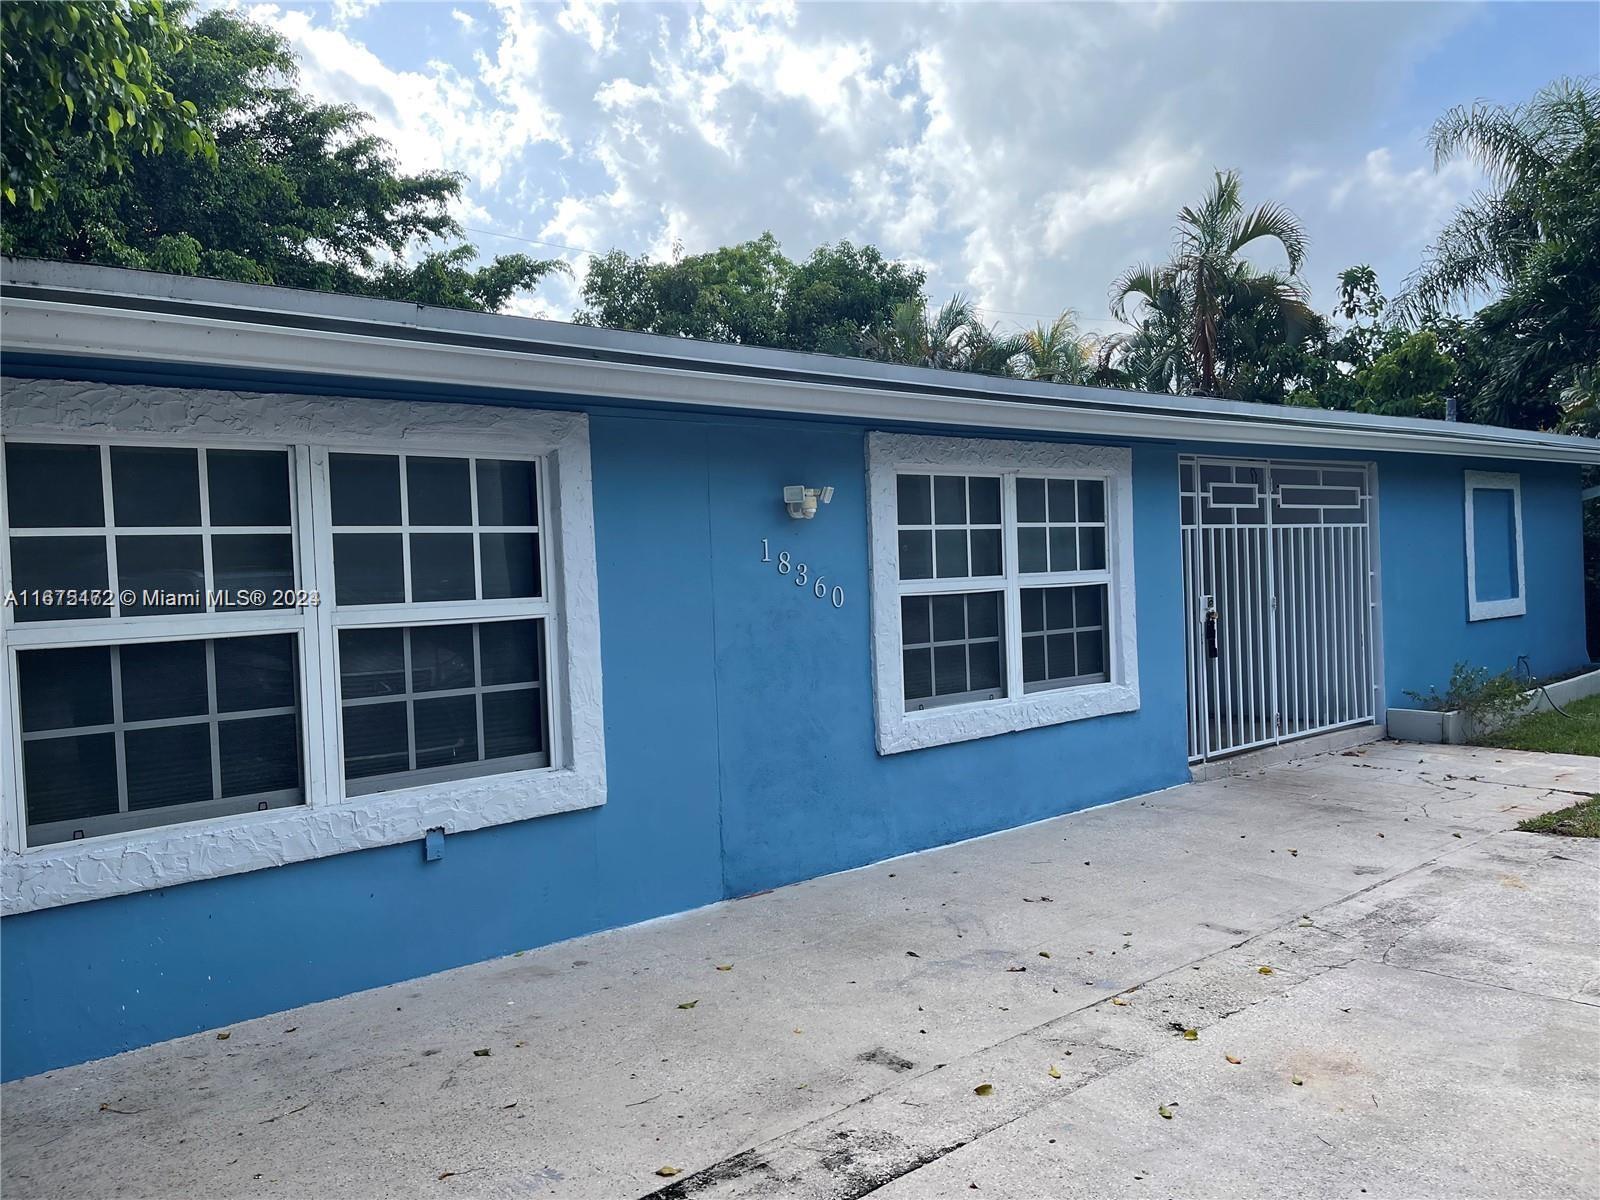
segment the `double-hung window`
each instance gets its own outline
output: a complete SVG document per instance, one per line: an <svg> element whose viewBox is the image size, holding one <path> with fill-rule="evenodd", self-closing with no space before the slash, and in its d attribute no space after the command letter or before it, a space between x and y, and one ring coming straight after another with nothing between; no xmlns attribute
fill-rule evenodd
<svg viewBox="0 0 1600 1200"><path fill-rule="evenodd" d="M887 753L1138 708L1137 669L1134 636L1130 453L1122 449L876 434L870 438L873 551L873 613L879 749Z"/></svg>
<svg viewBox="0 0 1600 1200"><path fill-rule="evenodd" d="M78 429L63 384L7 380L3 446L5 713L5 851L22 859L5 877L6 912L283 862L597 804L604 796L592 520L584 417L475 407L129 388L127 401ZM227 440L194 433L215 412Z"/></svg>

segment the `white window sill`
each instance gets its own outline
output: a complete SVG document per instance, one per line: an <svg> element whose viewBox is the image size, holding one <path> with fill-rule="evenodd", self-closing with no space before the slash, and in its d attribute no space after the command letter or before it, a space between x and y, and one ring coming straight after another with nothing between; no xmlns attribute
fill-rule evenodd
<svg viewBox="0 0 1600 1200"><path fill-rule="evenodd" d="M1474 622L1524 616L1526 612L1526 600L1522 596L1494 601L1471 601L1469 607L1469 622Z"/></svg>
<svg viewBox="0 0 1600 1200"><path fill-rule="evenodd" d="M881 714L879 724L879 753L891 754L1136 710L1140 707L1137 685L1106 683L1067 688L1006 699L948 706L904 713L897 718L892 714Z"/></svg>
<svg viewBox="0 0 1600 1200"><path fill-rule="evenodd" d="M533 770L361 796L339 803L281 809L7 852L0 861L0 914L9 915L214 878L422 839L429 829L442 828L450 834L603 805L606 791L603 769L585 774L569 768Z"/></svg>

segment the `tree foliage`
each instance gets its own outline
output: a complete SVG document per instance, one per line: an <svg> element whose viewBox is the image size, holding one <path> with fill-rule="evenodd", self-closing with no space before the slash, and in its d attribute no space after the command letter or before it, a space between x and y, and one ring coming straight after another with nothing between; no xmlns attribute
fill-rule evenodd
<svg viewBox="0 0 1600 1200"><path fill-rule="evenodd" d="M370 132L370 117L353 106L318 104L297 91L295 58L282 36L224 11L212 11L187 28L181 41L151 47L150 72L193 105L197 121L214 135L215 157L148 153L129 157L120 170L107 170L94 137L76 134L60 139L56 161L61 194L37 211L14 211L0 236L6 253L100 263L475 308L495 308L564 264L512 254L477 267L472 247L450 243L462 232L448 209L463 187L461 177L447 172L401 173L387 143Z"/></svg>
<svg viewBox="0 0 1600 1200"><path fill-rule="evenodd" d="M191 98L179 99L168 85L164 65L184 49L185 37L160 0L39 0L6 5L0 16L0 93L4 97L0 122L0 187L7 209L39 210L61 194L61 144L71 139L78 159L101 173L121 174L138 155L163 153L170 145L186 155L214 156L211 138Z"/></svg>
<svg viewBox="0 0 1600 1200"><path fill-rule="evenodd" d="M1134 386L1232 396L1243 391L1281 400L1284 389L1262 384L1257 375L1280 379L1293 364L1297 347L1318 330L1321 319L1308 307L1304 285L1298 275L1309 241L1302 225L1285 207L1270 203L1245 211L1238 173L1219 171L1198 206L1186 206L1178 213L1171 259L1164 265L1140 264L1130 268L1111 285L1111 314L1135 327L1114 344L1115 365ZM1286 257L1287 270L1261 270L1243 256L1247 248L1262 240L1276 241Z"/></svg>
<svg viewBox="0 0 1600 1200"><path fill-rule="evenodd" d="M920 269L885 259L875 247L857 247L847 241L819 247L800 264L787 259L770 231L753 240L700 254L659 261L614 250L591 261L582 291L582 305L574 319L580 323L700 339L842 354L856 354L866 333L890 320L897 305L921 302L924 276Z"/></svg>

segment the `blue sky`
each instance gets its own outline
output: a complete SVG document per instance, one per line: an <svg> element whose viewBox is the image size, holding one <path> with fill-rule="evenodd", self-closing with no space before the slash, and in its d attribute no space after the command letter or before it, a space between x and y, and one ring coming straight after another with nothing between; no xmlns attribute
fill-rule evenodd
<svg viewBox="0 0 1600 1200"><path fill-rule="evenodd" d="M584 0L545 4L341 0L316 4L236 4L241 11L284 32L302 57L307 90L368 109L406 167L458 169L468 180L458 215L484 254L517 250L566 258L575 272L514 303L517 311L569 318L590 251L694 252L772 231L797 259L822 242L850 238L923 265L935 300L962 290L1002 326L1031 323L1072 307L1090 329L1109 329L1106 287L1126 265L1165 255L1176 208L1198 197L1215 167L1241 170L1248 204L1272 199L1291 206L1312 234L1306 272L1318 308L1331 308L1338 270L1369 261L1392 294L1453 206L1481 182L1465 163L1435 173L1422 139L1440 110L1477 99L1516 103L1556 75L1600 72L1600 4L889 4L621 5Z"/></svg>

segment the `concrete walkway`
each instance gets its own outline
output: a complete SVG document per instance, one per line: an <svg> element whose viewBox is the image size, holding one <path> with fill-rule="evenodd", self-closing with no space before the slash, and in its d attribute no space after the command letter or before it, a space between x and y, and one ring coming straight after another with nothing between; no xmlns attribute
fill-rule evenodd
<svg viewBox="0 0 1600 1200"><path fill-rule="evenodd" d="M688 914L326 1003L12 1084L3 1089L3 1188L5 1197L634 1197L1001 1197L1594 1196L1600 1193L1600 843L1506 832L1521 818L1600 787L1594 759L1379 743L1239 777L1198 784Z"/></svg>

